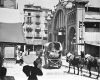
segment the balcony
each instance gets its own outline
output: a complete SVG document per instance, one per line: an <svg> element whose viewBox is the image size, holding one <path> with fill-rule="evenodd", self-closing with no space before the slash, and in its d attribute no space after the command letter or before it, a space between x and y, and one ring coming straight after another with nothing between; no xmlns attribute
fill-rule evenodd
<svg viewBox="0 0 100 80"><path fill-rule="evenodd" d="M37 33L34 37L34 39L42 39L42 37L40 36L41 35Z"/></svg>
<svg viewBox="0 0 100 80"><path fill-rule="evenodd" d="M42 37L36 36L38 37L34 37L34 39L42 39Z"/></svg>
<svg viewBox="0 0 100 80"><path fill-rule="evenodd" d="M33 31L34 30L30 27L26 27L26 30L28 33Z"/></svg>
<svg viewBox="0 0 100 80"><path fill-rule="evenodd" d="M41 30L41 28L37 27L35 30L35 32L39 33Z"/></svg>
<svg viewBox="0 0 100 80"><path fill-rule="evenodd" d="M32 39L33 37L32 33L30 32L25 35L26 37L26 39Z"/></svg>
<svg viewBox="0 0 100 80"><path fill-rule="evenodd" d="M43 40L47 40L47 37L43 37Z"/></svg>

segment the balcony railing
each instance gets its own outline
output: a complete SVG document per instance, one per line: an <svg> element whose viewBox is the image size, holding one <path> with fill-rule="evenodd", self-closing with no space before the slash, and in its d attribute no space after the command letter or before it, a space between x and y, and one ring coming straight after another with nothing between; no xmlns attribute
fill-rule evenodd
<svg viewBox="0 0 100 80"><path fill-rule="evenodd" d="M33 37L32 32L30 32L25 35L27 39L32 39Z"/></svg>

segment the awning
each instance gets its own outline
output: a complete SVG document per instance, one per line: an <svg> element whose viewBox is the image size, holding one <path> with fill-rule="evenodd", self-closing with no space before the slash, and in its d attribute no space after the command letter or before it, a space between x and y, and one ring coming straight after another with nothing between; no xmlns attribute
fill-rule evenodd
<svg viewBox="0 0 100 80"><path fill-rule="evenodd" d="M4 42L17 43L25 43L24 38L24 36L22 28L22 24L20 23L0 23L0 42Z"/></svg>
<svg viewBox="0 0 100 80"><path fill-rule="evenodd" d="M17 9L12 9L4 8L0 8L0 22L5 23L23 23L24 21L24 16L22 15L21 14Z"/></svg>
<svg viewBox="0 0 100 80"><path fill-rule="evenodd" d="M22 26L22 21L23 23L22 17L19 11L16 9L1 8L0 9L0 42L12 43L16 43L20 44L21 43L25 43L24 38L24 36Z"/></svg>
<svg viewBox="0 0 100 80"><path fill-rule="evenodd" d="M99 46L100 46L100 42L92 41L86 41L85 43L90 45Z"/></svg>
<svg viewBox="0 0 100 80"><path fill-rule="evenodd" d="M100 0L89 0L88 6L91 7L95 7L100 8Z"/></svg>
<svg viewBox="0 0 100 80"><path fill-rule="evenodd" d="M85 15L85 22L100 22L100 13L94 12L86 12Z"/></svg>

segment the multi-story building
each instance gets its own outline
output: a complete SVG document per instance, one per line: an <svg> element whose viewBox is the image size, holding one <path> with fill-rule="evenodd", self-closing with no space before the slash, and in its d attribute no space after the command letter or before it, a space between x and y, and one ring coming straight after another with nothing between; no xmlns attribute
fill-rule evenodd
<svg viewBox="0 0 100 80"><path fill-rule="evenodd" d="M16 55L20 52L16 51L18 47L16 46L20 45L24 45L25 43L23 32L22 33L23 29L22 26L22 22L21 15L18 9L16 9L16 0L0 0L0 57L1 57L5 58L3 59L5 63L6 61L8 62L12 60L12 62L14 62L15 64L16 60Z"/></svg>
<svg viewBox="0 0 100 80"><path fill-rule="evenodd" d="M34 50L41 49L46 42L48 42L48 33L47 20L46 19L49 14L51 14L51 10L45 8L41 8L41 6L35 6L32 4L27 4L26 6L25 4L24 11L24 26L23 27L26 40L25 38L26 42L27 45L26 48L28 47Z"/></svg>
<svg viewBox="0 0 100 80"><path fill-rule="evenodd" d="M76 55L80 55L81 51L85 51L83 52L88 53L94 56L98 57L99 56L100 58L100 3L99 5L100 1L98 0L68 0L66 1L64 0L60 1L56 6L55 13L53 19L52 28L53 32L52 35L53 41L60 41L62 43L64 52L66 49L68 53L69 51L75 53ZM64 55L66 54L65 52Z"/></svg>
<svg viewBox="0 0 100 80"><path fill-rule="evenodd" d="M9 8L14 9L16 8L16 0L0 0L0 6L5 8Z"/></svg>

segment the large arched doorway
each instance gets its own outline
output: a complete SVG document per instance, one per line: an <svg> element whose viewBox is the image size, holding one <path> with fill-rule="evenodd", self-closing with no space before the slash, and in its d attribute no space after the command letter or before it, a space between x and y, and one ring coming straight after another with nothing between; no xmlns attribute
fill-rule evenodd
<svg viewBox="0 0 100 80"><path fill-rule="evenodd" d="M76 32L74 27L71 27L69 31L69 39L68 37L69 41L68 39L69 43L68 42L69 46L69 51L73 53L75 52L76 48L76 43L75 45L76 41Z"/></svg>
<svg viewBox="0 0 100 80"><path fill-rule="evenodd" d="M65 40L66 42L65 38L66 40L66 33L65 20L65 13L63 9L59 9L56 13L54 21L54 30L53 28L54 32L54 41L60 42L62 44L63 48L63 54L64 56L64 51L66 46L65 42L66 44Z"/></svg>

